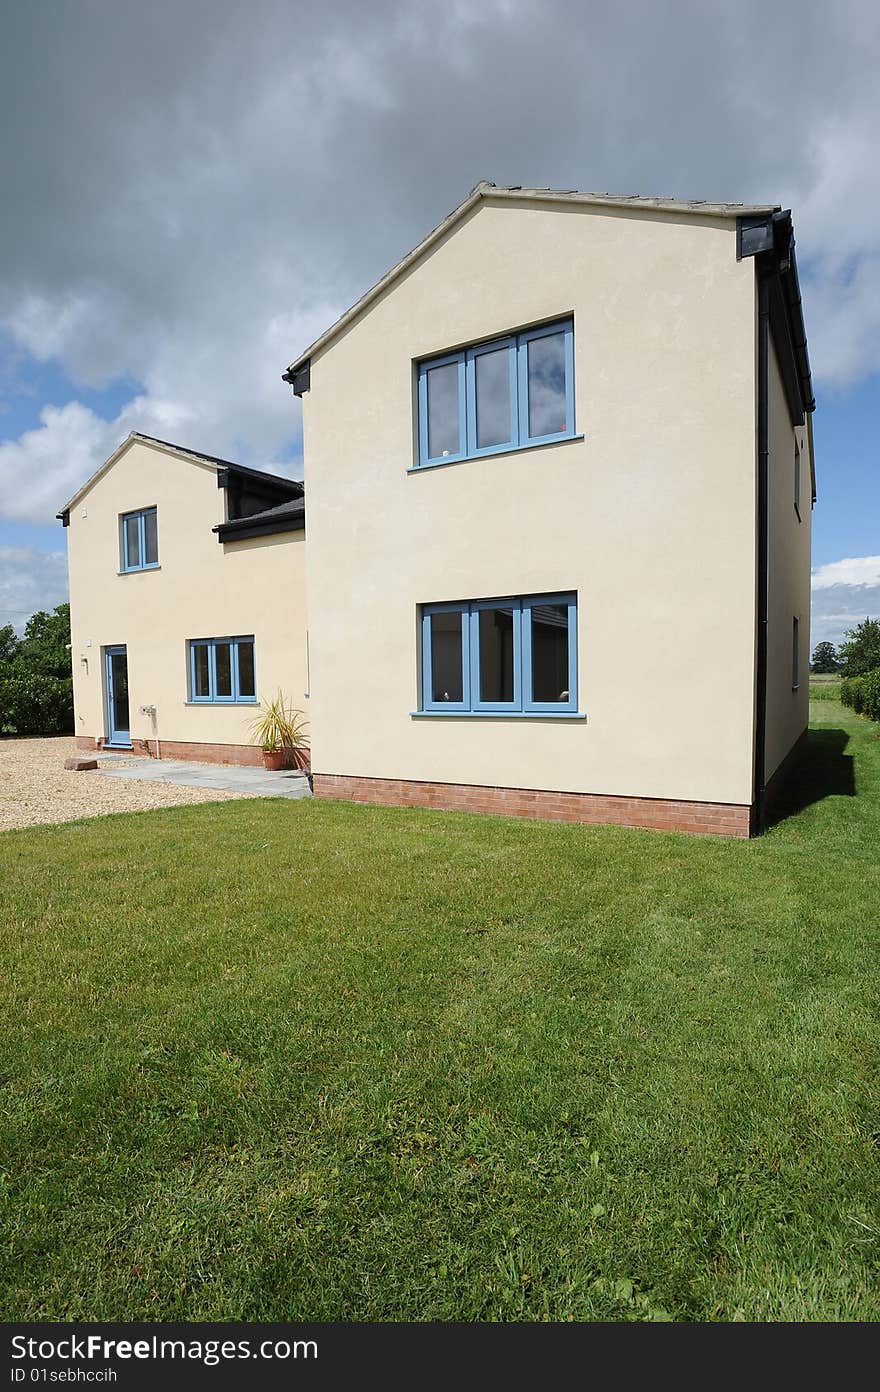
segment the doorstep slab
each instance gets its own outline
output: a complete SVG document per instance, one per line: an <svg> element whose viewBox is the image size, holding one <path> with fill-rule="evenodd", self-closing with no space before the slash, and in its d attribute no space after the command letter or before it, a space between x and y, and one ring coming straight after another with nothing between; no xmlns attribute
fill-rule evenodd
<svg viewBox="0 0 880 1392"><path fill-rule="evenodd" d="M123 778L182 786L243 793L251 796L282 797L296 799L312 796L308 780L302 773L288 770L273 772L258 767L230 766L175 760L156 760L151 758L129 757L115 768L110 761L102 762L98 771L102 776Z"/></svg>

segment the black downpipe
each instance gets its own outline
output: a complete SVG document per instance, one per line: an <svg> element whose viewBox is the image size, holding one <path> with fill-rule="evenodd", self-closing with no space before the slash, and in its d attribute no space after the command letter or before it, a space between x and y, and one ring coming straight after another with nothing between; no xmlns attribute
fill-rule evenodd
<svg viewBox="0 0 880 1392"><path fill-rule="evenodd" d="M761 833L765 826L765 783L764 778L766 737L768 621L769 519L769 357L770 335L769 310L769 282L758 260L758 271L757 452L757 611L756 691L753 790L754 832Z"/></svg>

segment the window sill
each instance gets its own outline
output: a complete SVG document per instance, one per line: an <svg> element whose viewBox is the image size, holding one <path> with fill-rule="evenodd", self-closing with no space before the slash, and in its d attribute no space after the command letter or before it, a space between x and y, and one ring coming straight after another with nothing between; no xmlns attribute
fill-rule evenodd
<svg viewBox="0 0 880 1392"><path fill-rule="evenodd" d="M438 460L411 466L406 469L406 474L416 474L435 469L471 463L478 463L484 460L497 458L565 445L574 442L583 442L586 437L582 434L572 434L560 438L510 447L480 454L447 460Z"/></svg>
<svg viewBox="0 0 880 1392"><path fill-rule="evenodd" d="M131 575L156 572L161 569L161 564L140 567L136 567L125 570L121 569L117 571L117 576L127 576Z"/></svg>
<svg viewBox="0 0 880 1392"><path fill-rule="evenodd" d="M514 712L464 711L410 711L410 719L442 720L459 719L468 720L472 719L485 720L516 720L586 722L587 714L578 712L556 712L548 711L538 712L518 711Z"/></svg>
<svg viewBox="0 0 880 1392"><path fill-rule="evenodd" d="M259 704L256 697L252 698L244 698L237 700L222 699L220 700L211 700L207 699L199 700L188 700L183 703L186 706L201 708L252 706Z"/></svg>

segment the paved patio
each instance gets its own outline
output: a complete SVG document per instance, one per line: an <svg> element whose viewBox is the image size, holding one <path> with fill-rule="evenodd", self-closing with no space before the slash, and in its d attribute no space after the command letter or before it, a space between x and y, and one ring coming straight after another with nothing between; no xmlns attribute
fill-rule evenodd
<svg viewBox="0 0 880 1392"><path fill-rule="evenodd" d="M235 793L243 796L301 798L311 796L308 779L298 771L288 770L269 772L262 768L212 764L168 759L157 760L152 758L127 755L98 754L99 773L109 777Z"/></svg>

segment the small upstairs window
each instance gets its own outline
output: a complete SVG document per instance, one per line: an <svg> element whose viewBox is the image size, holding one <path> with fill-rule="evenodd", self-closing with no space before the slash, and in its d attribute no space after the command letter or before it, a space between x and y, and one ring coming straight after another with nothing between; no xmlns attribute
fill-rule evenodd
<svg viewBox="0 0 880 1392"><path fill-rule="evenodd" d="M794 506L799 522L801 519L800 503L801 497L801 452L798 440L795 437L794 448Z"/></svg>
<svg viewBox="0 0 880 1392"><path fill-rule="evenodd" d="M569 318L420 362L418 372L419 466L426 467L570 438L574 435L573 322Z"/></svg>
<svg viewBox="0 0 880 1392"><path fill-rule="evenodd" d="M792 673L791 684L793 690L798 690L800 683L799 634L799 619L793 616L792 627Z"/></svg>
<svg viewBox="0 0 880 1392"><path fill-rule="evenodd" d="M120 521L120 535L121 571L127 572L158 567L158 549L157 508L153 507L121 515Z"/></svg>

